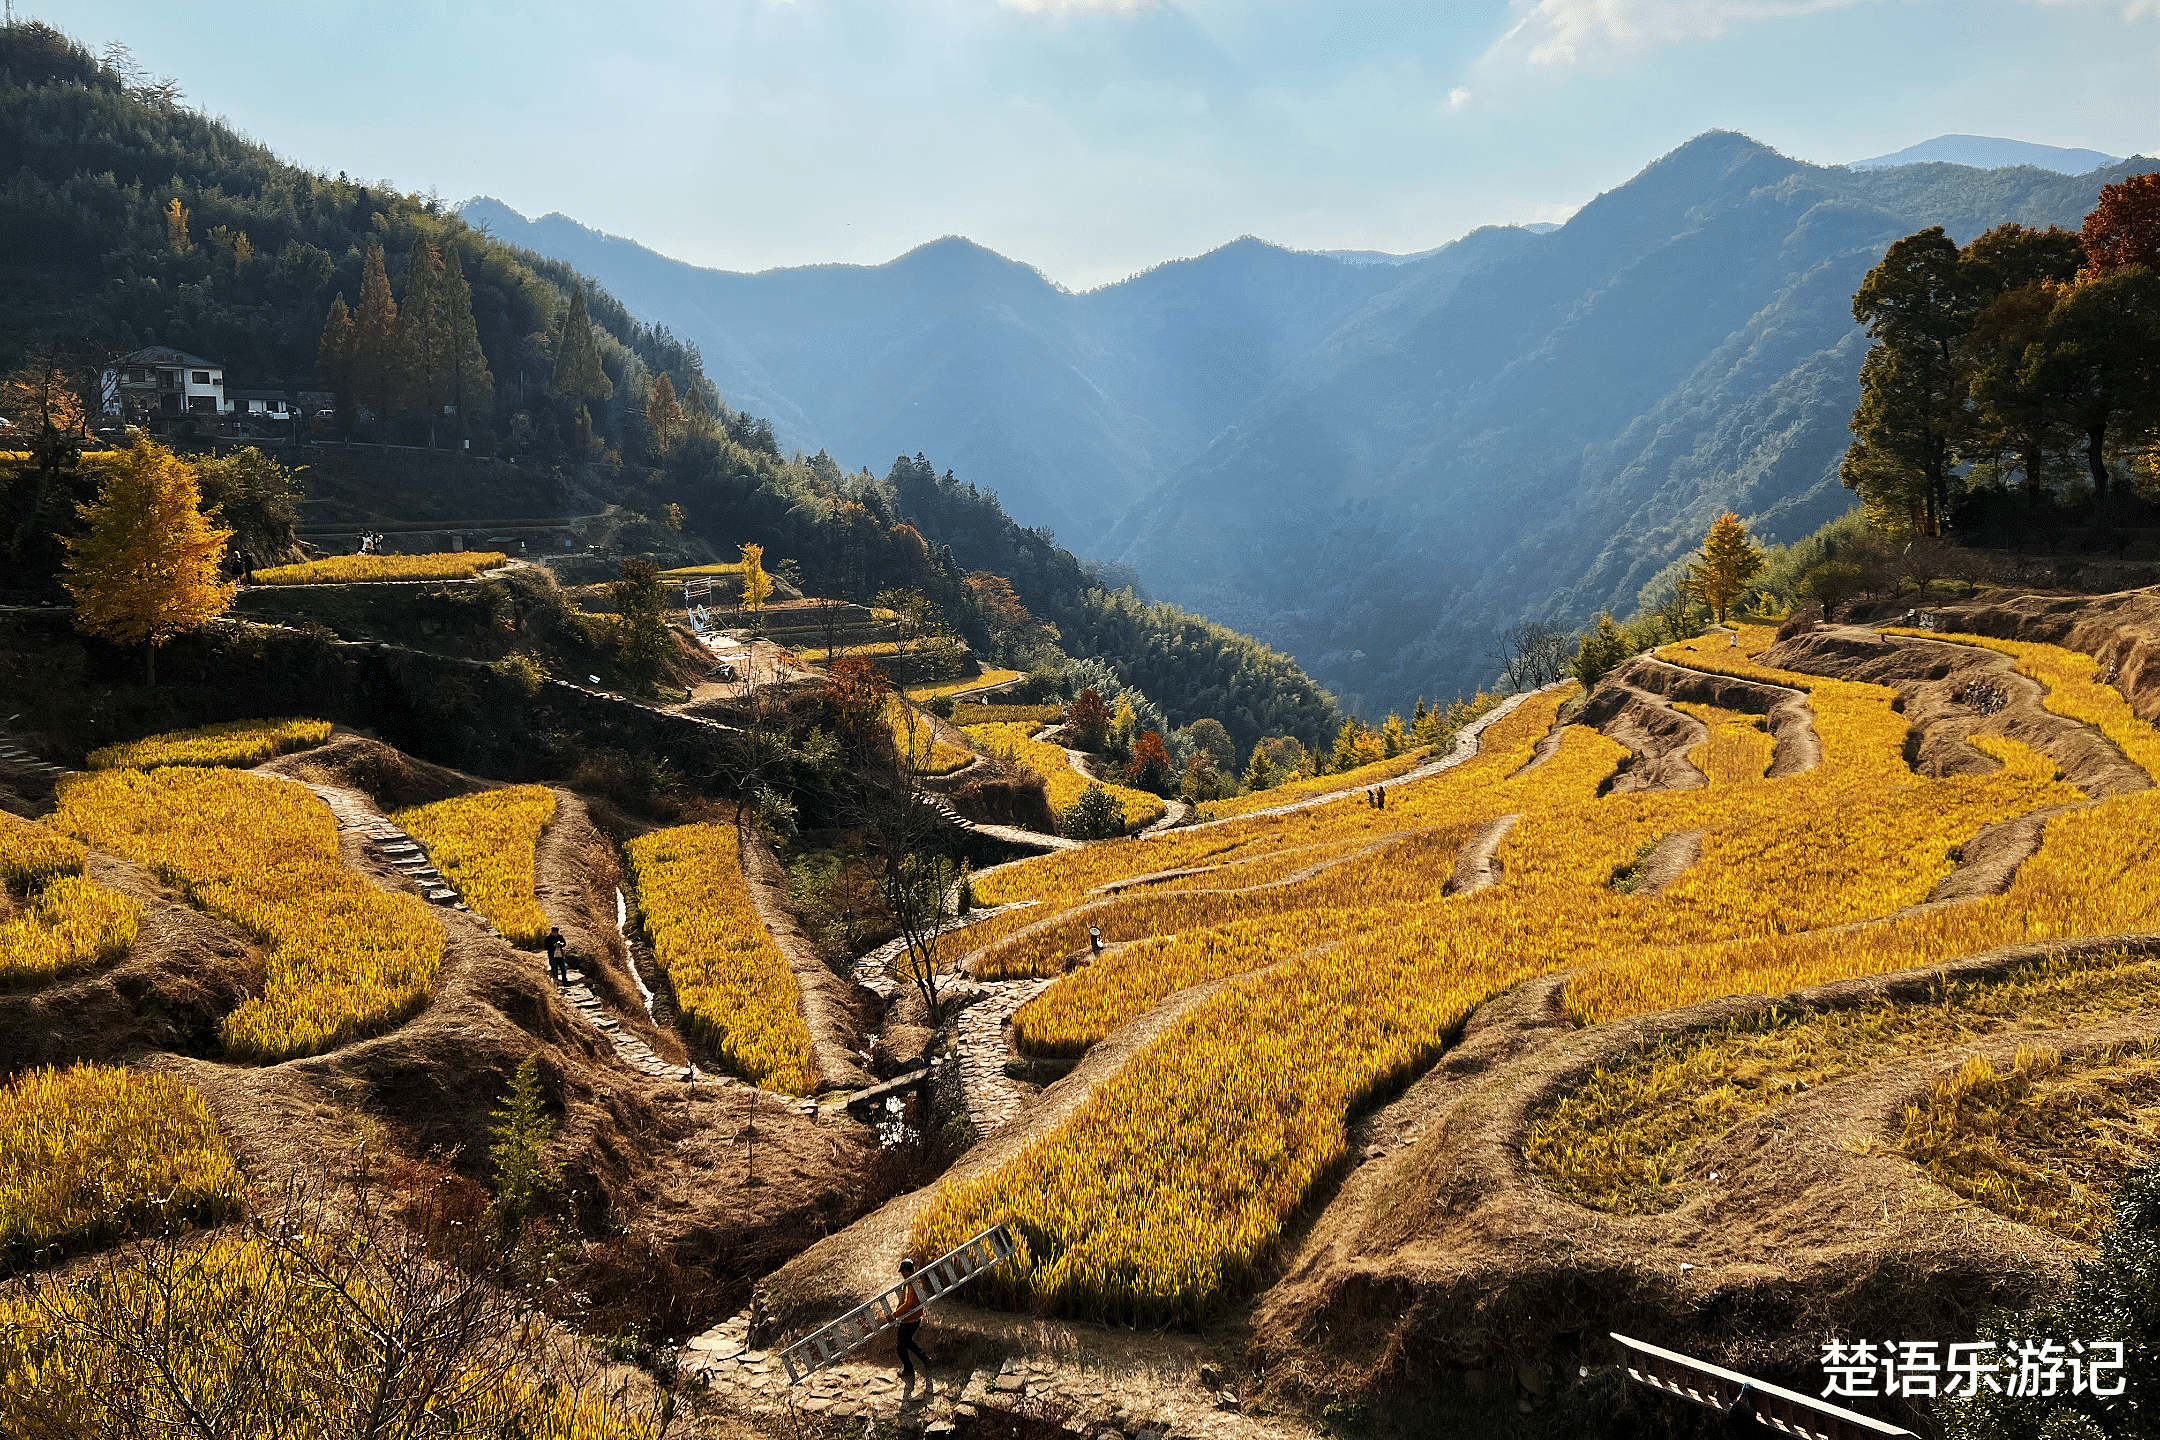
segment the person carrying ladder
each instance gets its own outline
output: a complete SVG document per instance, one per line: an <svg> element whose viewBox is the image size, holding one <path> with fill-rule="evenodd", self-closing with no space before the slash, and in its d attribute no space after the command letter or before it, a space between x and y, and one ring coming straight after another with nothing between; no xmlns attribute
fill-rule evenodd
<svg viewBox="0 0 2160 1440"><path fill-rule="evenodd" d="M916 1336L920 1329L925 1308L919 1284L912 1279L917 1265L911 1258L903 1258L898 1268L901 1277L908 1282L899 1302L896 1317L897 1354L900 1361L904 1388L912 1389L915 1377L914 1361L920 1359L922 1363L925 1394L932 1388L929 1373L929 1358L916 1343Z"/></svg>

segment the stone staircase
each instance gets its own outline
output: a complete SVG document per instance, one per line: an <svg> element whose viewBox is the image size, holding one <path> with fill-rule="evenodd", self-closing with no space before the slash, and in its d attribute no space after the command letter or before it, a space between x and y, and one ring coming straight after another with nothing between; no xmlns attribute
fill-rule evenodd
<svg viewBox="0 0 2160 1440"><path fill-rule="evenodd" d="M65 768L48 762L15 742L4 730L0 730L0 769L23 774L51 784L71 772Z"/></svg>
<svg viewBox="0 0 2160 1440"><path fill-rule="evenodd" d="M364 793L343 787L293 781L306 784L330 809L341 831L356 831L370 850L415 887L430 903L470 914L494 936L501 932L469 909L435 867L424 845L383 817ZM606 1036L620 1059L647 1077L696 1083L735 1085L741 1082L719 1076L706 1076L661 1057L642 1039L628 1030L591 988L583 971L572 967L568 984L558 988L569 1007ZM533 964L545 966L544 956L533 955Z"/></svg>

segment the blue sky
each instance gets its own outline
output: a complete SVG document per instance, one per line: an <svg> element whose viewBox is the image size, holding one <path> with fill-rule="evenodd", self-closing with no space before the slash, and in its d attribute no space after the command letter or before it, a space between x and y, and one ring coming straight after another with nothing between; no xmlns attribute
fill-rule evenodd
<svg viewBox="0 0 2160 1440"><path fill-rule="evenodd" d="M46 19L95 46L123 39L150 71L180 77L190 101L302 164L457 199L486 192L531 215L555 211L699 264L743 270L832 261L877 263L942 234L962 234L1081 289L1251 233L1297 248L1425 249L1486 223L1558 219L1704 129L1735 128L1795 156L1827 163L1885 153L1940 133L1992 134L2121 154L2160 152L2160 0L1191 0L651 0L635 9L559 3L295 3L221 11L129 0L16 0L16 13Z"/></svg>

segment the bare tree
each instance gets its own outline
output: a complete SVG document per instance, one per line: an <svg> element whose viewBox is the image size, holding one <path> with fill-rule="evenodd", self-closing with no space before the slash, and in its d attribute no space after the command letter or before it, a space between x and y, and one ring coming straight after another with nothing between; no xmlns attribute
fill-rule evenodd
<svg viewBox="0 0 2160 1440"><path fill-rule="evenodd" d="M432 1223L427 1195L399 1219L363 1174L346 1187L324 1179L286 1187L274 1212L210 1235L175 1229L137 1241L58 1279L34 1273L16 1282L19 1324L0 1330L0 1377L35 1359L40 1384L0 1386L0 1431L15 1440L72 1440L83 1435L247 1440L504 1440L533 1433L558 1398L624 1401L627 1393L569 1347L548 1343L544 1323L527 1300L485 1278L500 1265L485 1231ZM661 1396L662 1429L673 1406Z"/></svg>
<svg viewBox="0 0 2160 1440"><path fill-rule="evenodd" d="M957 917L955 887L957 868L946 849L954 825L950 813L921 787L906 757L895 755L891 762L880 760L860 767L847 807L868 851L880 864L880 893L905 945L896 968L923 999L933 1028L942 1020L941 940Z"/></svg>
<svg viewBox="0 0 2160 1440"><path fill-rule="evenodd" d="M1525 618L1508 627L1496 636L1490 657L1500 665L1503 687L1510 691L1530 689L1553 683L1565 672L1570 650L1570 637L1566 631L1548 621Z"/></svg>

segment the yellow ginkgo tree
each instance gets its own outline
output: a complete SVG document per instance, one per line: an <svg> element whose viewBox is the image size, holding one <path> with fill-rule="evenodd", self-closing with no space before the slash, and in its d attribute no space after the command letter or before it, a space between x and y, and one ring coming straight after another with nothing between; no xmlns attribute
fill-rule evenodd
<svg viewBox="0 0 2160 1440"><path fill-rule="evenodd" d="M198 629L227 610L238 586L219 580L230 531L219 528L202 511L198 476L193 467L170 450L145 438L113 458L96 500L76 507L85 529L62 540L69 552L63 582L76 601L76 628L114 643L145 647L147 683L155 685L155 653L165 642Z"/></svg>

